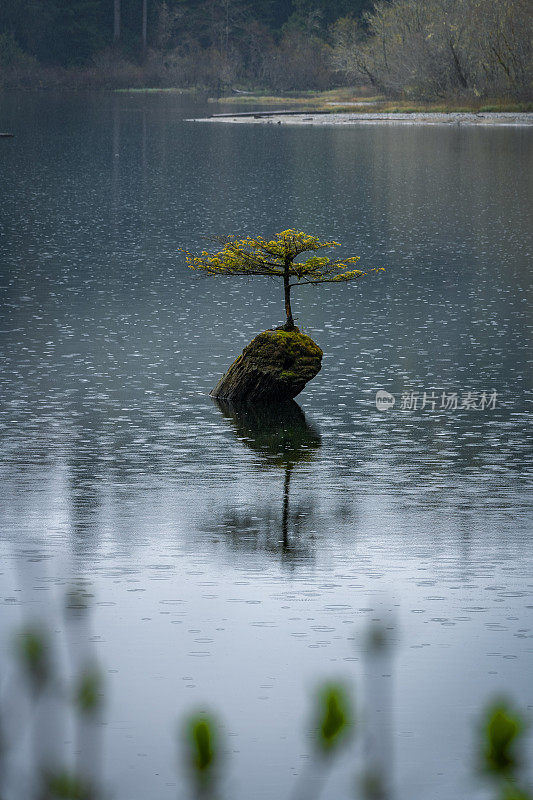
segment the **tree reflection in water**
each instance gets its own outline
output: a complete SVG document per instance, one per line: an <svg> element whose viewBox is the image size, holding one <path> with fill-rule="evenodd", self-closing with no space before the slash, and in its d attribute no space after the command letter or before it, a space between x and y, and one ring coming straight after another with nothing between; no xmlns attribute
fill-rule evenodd
<svg viewBox="0 0 533 800"><path fill-rule="evenodd" d="M310 557L308 548L298 543L297 534L301 518L305 516L299 508L290 511L290 487L292 474L298 464L313 460L321 446L321 437L318 431L308 424L303 411L294 400L279 405L235 404L215 399L216 404L222 413L231 423L238 439L243 442L258 455L260 467L282 469L284 474L282 500L281 527L281 552L286 557L294 558ZM237 532L248 529L250 520L234 511L224 513L225 529ZM259 517L267 528L273 522L269 508L261 507L254 516L255 520ZM279 519L276 514L274 522L277 534L279 531Z"/></svg>

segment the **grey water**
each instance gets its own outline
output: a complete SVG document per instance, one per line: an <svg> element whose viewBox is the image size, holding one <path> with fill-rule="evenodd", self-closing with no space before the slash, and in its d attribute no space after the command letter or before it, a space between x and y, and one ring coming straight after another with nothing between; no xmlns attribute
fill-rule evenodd
<svg viewBox="0 0 533 800"><path fill-rule="evenodd" d="M446 800L492 796L476 773L477 726L486 703L503 694L527 715L533 712L533 533L530 501L532 132L527 129L444 126L348 128L236 125L187 121L211 112L214 106L171 94L20 94L0 99L0 128L16 134L0 144L0 365L0 721L19 738L4 767L5 798L22 798L29 779L31 712L15 699L22 693L12 642L23 625L36 622L49 632L63 674L87 656L97 658L105 678L105 708L92 745L103 782L115 800L186 797L178 744L180 720L191 711L208 708L220 721L225 750L221 795L234 800L287 798L308 768L313 753L307 733L315 688L324 680L343 680L354 695L357 734L329 775L323 797L349 799L372 746L396 800ZM180 248L202 249L209 233L271 234L291 227L341 241L340 255L361 255L361 267L383 266L387 271L351 285L304 288L294 297L297 322L325 351L322 371L284 415L218 408L207 393L252 335L283 321L281 288L267 280L204 279L186 268ZM71 716L59 711L47 738L57 761L80 750ZM371 624L386 626L395 642L385 660L371 661L362 641ZM80 585L90 598L90 616L75 630L64 613L65 593ZM384 389L396 398L393 408L377 410L375 392Z"/></svg>

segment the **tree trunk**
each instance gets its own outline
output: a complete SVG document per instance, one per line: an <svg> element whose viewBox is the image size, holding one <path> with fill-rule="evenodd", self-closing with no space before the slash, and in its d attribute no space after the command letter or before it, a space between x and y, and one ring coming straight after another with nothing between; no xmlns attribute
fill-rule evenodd
<svg viewBox="0 0 533 800"><path fill-rule="evenodd" d="M288 261L285 265L284 284L285 307L286 317L286 322L284 326L283 326L285 330L294 330L295 326L292 314L290 296L290 290L291 290L289 278L289 264Z"/></svg>
<svg viewBox="0 0 533 800"><path fill-rule="evenodd" d="M120 38L121 18L121 0L114 0L114 17L113 40L116 44Z"/></svg>
<svg viewBox="0 0 533 800"><path fill-rule="evenodd" d="M456 73L460 84L462 88L468 88L468 83L460 62L459 58L455 49L452 42L449 40L449 47L452 54L453 59Z"/></svg>
<svg viewBox="0 0 533 800"><path fill-rule="evenodd" d="M143 61L146 57L147 47L147 6L148 0L143 0L142 5L142 53Z"/></svg>

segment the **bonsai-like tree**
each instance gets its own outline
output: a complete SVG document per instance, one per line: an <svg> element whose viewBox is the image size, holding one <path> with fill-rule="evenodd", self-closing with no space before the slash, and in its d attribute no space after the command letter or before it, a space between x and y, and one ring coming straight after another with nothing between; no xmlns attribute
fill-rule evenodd
<svg viewBox="0 0 533 800"><path fill-rule="evenodd" d="M383 268L373 268L366 271L350 268L360 260L358 256L342 259L333 260L326 256L313 255L305 260L297 261L299 254L341 246L335 241L320 241L318 237L290 229L274 235L274 239L266 240L261 237L239 239L234 236L214 236L209 238L224 246L217 253L204 250L198 257L185 250L187 265L192 269L202 271L210 275L249 276L263 276L283 280L286 318L286 323L281 327L288 332L295 329L291 306L291 290L297 286L347 282L362 278L372 272L384 271Z"/></svg>

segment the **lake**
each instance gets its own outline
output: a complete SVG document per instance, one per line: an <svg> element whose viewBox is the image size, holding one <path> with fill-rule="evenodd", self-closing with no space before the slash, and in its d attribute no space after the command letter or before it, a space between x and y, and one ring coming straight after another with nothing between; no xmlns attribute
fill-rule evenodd
<svg viewBox="0 0 533 800"><path fill-rule="evenodd" d="M493 797L476 775L476 730L487 703L502 694L526 715L533 708L533 552L529 426L531 407L531 260L532 132L527 128L256 126L188 122L217 108L174 94L106 93L59 95L50 93L1 96L0 128L16 135L0 142L2 201L0 216L1 366L0 716L18 743L4 761L4 798L31 797L31 758L52 763L85 758L117 800L186 797L178 744L180 720L193 710L208 708L220 721L225 755L221 795L234 800L286 798L313 766L308 732L316 687L328 680L344 681L354 696L358 734L332 767L323 798L354 798L355 776L370 763L381 769L397 800ZM219 408L207 393L253 335L283 321L282 288L265 280L202 278L187 269L178 248L202 249L209 233L271 234L292 227L342 242L339 255L361 255L360 266L385 266L385 272L357 283L295 291L295 320L325 351L322 371L282 415ZM65 705L49 697L48 710L31 714L13 649L16 632L30 623L46 631L63 680L96 657L104 676L106 705L96 727L79 732ZM376 656L365 642L379 625L390 644ZM375 401L378 389L394 395L395 406L379 411ZM65 596L88 595L66 613ZM41 737L32 751L32 726Z"/></svg>

